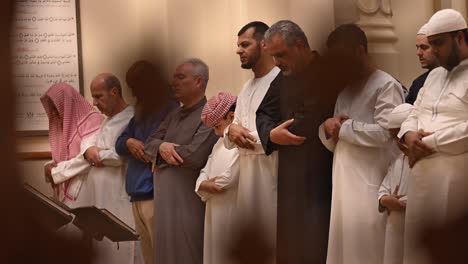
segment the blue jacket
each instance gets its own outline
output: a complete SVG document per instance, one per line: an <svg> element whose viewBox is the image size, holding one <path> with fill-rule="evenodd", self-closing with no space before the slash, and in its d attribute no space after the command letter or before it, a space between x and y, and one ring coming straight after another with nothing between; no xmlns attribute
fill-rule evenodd
<svg viewBox="0 0 468 264"><path fill-rule="evenodd" d="M127 127L117 139L115 147L118 154L127 158L128 162L128 166L126 178L126 191L130 197L130 201L136 201L149 200L153 199L153 176L151 163L145 163L135 158L129 151L126 143L129 138L134 138L143 142L154 132L155 132L168 113L178 105L174 102L171 102L160 111L153 114L141 121L136 121L134 117L129 121L129 123Z"/></svg>

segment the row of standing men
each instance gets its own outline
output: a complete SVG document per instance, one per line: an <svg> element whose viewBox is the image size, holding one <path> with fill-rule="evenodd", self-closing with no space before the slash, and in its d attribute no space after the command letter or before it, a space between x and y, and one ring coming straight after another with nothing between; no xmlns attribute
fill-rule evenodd
<svg viewBox="0 0 468 264"><path fill-rule="evenodd" d="M401 182L403 174L420 175L425 160L459 162L467 148L453 142L464 138L461 122L465 117L458 111L466 108L462 82L451 74L463 70L466 48L466 24L454 10L444 10L435 15L418 34L417 41L424 37L425 44L417 43L419 57L427 60L430 48L442 67L431 72L414 108L393 109L404 102L403 88L393 77L375 67L368 56L366 36L360 28L351 24L339 26L327 38L327 54L321 56L311 50L304 32L292 21L281 20L270 27L261 22L250 22L239 31L237 46L242 68L251 69L255 76L245 84L237 99L226 93L221 93L207 101L204 94L208 80L208 66L199 59L187 59L176 68L172 84L173 94L180 107L163 88L151 89L147 87L163 87L157 70L147 62L137 62L128 70L126 80L137 99L135 110L123 100L119 80L111 74L100 74L90 83L94 104L106 116L105 120L72 88L65 84L54 85L41 99L50 121L50 142L54 161L46 165L46 175L60 198L72 207L91 205L106 208L128 223L135 223L140 236L145 263L326 263L384 263L403 263L415 263L425 255L417 253L415 229L421 224L420 218L435 215L422 204L434 190L427 185L440 183L440 177L429 183L415 176L409 177L408 198ZM119 250L109 241L96 243L96 263L133 263L135 255L134 243L121 243ZM435 199L450 214L456 215L455 201L465 194L455 172L440 195L448 199ZM406 207L406 199L408 203L407 229L402 250L403 231L392 228L388 217L387 232L392 232L401 239L393 242L385 232L386 214L379 213L378 206L395 215ZM403 112L411 115L403 124L396 144L392 137L392 115L401 118ZM434 117L431 122L424 122L428 111ZM446 47L449 40L453 42L450 50ZM446 132L455 125L459 130ZM440 78L447 79L442 88ZM455 193L453 183L460 187ZM419 89L411 88L410 95ZM441 165L437 169L451 169ZM391 180L393 173L399 180Z"/></svg>

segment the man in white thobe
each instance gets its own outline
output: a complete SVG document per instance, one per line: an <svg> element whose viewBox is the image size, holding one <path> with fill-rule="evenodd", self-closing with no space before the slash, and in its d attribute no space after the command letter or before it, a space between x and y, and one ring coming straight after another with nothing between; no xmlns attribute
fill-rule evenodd
<svg viewBox="0 0 468 264"><path fill-rule="evenodd" d="M378 213L376 200L378 189L397 150L387 129L388 116L394 107L404 102L403 90L400 84L388 74L376 68L371 62L367 52L367 39L364 32L357 26L353 24L345 24L337 28L329 35L327 43L330 52L342 55L344 60L352 60L353 68L348 70L354 73L350 76L349 85L339 94L335 107L335 116L326 120L319 128L319 136L322 142L330 151L334 152L332 202L327 259L327 263L332 264L350 263L354 264L373 263L382 263L383 259L385 220L384 216Z"/></svg>
<svg viewBox="0 0 468 264"><path fill-rule="evenodd" d="M240 57L242 68L252 69L255 77L246 82L238 97L233 123L225 129L224 143L228 150L238 146L240 167L238 194L238 206L240 217L245 224L258 224L259 233L264 234L267 242L271 248L275 249L276 233L278 155L276 151L268 156L264 152L256 127L256 112L270 86L271 82L275 79L280 71L275 65L273 58L265 53L263 39L264 33L268 30L268 26L261 22L253 22L244 26L238 33L238 48L237 53ZM274 262L274 255L271 251L270 263Z"/></svg>
<svg viewBox="0 0 468 264"><path fill-rule="evenodd" d="M66 162L52 170L52 177L57 178L70 177L88 170L88 175L81 185L78 198L70 203L70 207L94 206L108 210L128 225L134 229L134 222L130 200L125 190L126 162L115 152L115 143L118 137L127 126L134 113L133 107L128 105L124 100L122 96L120 83L116 77L110 74L100 74L91 82L91 94L93 98L93 104L107 117L98 132L82 141L81 146L81 154L76 158ZM125 264L134 263L135 253L135 242L125 242L115 243L105 238L101 242L93 241L95 255L92 263L120 263Z"/></svg>
<svg viewBox="0 0 468 264"><path fill-rule="evenodd" d="M406 214L404 263L428 263L427 254L418 243L420 232L428 226L445 224L459 216L466 208L466 202L468 198L468 178L466 174L468 170L468 40L468 33L466 21L460 13L451 9L444 9L434 14L427 24L427 37L441 66L431 71L415 102L415 108L409 117L402 125L399 136L408 147L410 164L412 168L408 188L408 204Z"/></svg>

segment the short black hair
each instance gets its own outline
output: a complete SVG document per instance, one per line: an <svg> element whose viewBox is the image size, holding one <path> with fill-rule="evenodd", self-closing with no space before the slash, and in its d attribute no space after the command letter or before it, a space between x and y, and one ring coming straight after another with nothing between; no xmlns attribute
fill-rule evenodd
<svg viewBox="0 0 468 264"><path fill-rule="evenodd" d="M269 26L263 22L259 21L254 21L247 24L240 29L237 35L238 36L242 35L243 34L249 29L253 27L254 29L254 38L255 38L257 42L263 40L265 33L269 28Z"/></svg>
<svg viewBox="0 0 468 264"><path fill-rule="evenodd" d="M464 35L465 42L468 46L468 30L466 27L465 29L459 30L454 31L450 32L450 34L452 38L455 38L456 35L460 30Z"/></svg>
<svg viewBox="0 0 468 264"><path fill-rule="evenodd" d="M344 24L339 26L332 31L328 37L326 44L328 48L329 48L337 44L342 43L351 46L352 48L356 48L361 45L365 48L366 54L368 51L368 46L366 34L364 32L359 26L353 23L348 24Z"/></svg>
<svg viewBox="0 0 468 264"><path fill-rule="evenodd" d="M110 90L113 88L116 88L118 91L119 96L122 97L122 88L120 82L117 77L116 77L112 75L105 78L104 82L107 89Z"/></svg>

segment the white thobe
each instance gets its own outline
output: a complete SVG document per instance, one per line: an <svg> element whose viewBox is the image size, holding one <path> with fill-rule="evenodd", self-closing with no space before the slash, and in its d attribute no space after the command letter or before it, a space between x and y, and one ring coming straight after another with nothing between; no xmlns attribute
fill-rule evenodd
<svg viewBox="0 0 468 264"><path fill-rule="evenodd" d="M441 67L434 69L429 75L415 102L415 107L408 118L402 125L399 136L403 136L406 132L422 130L435 133L422 139L428 146L434 149L435 153L417 162L411 170L408 186L408 203L406 211L405 238L405 250L404 263L427 263L426 254L418 249L417 240L419 230L427 225L438 224L443 224L447 221L456 217L465 209L468 198L468 178L466 174L468 170L468 60L467 58L449 72Z"/></svg>
<svg viewBox="0 0 468 264"><path fill-rule="evenodd" d="M55 181L63 181L75 175L79 175L87 178L83 181L76 200L67 202L70 207L95 206L98 208L105 208L131 227L135 228L131 205L130 201L125 189L126 161L122 160L115 150L115 143L117 139L128 124L134 112L133 106L128 106L121 112L105 120L97 133L83 140L80 147L81 151L79 155L71 160L59 163L57 167L52 170L52 175ZM93 244L96 256L92 263L121 263L123 264L134 263L135 253L135 242L120 242L119 245L105 238L101 241ZM84 158L85 151L92 146L96 146L102 149L99 153L100 157L104 164L104 167L92 167Z"/></svg>
<svg viewBox="0 0 468 264"><path fill-rule="evenodd" d="M256 139L253 150L239 148L239 155L240 169L238 193L238 207L240 218L244 221L255 221L260 227L259 231L264 233L268 242L275 248L276 242L277 200L278 153L275 152L268 156L265 153L260 141L256 127L256 112L270 86L270 84L276 77L280 71L276 66L269 73L260 78L249 79L244 86L238 97L233 123L238 124L246 128ZM228 127L225 131L224 143L227 149L231 149L235 147L234 143L230 141L227 135Z"/></svg>
<svg viewBox="0 0 468 264"><path fill-rule="evenodd" d="M233 241L235 216L235 212L237 197L237 187L239 172L239 154L236 148L229 150L225 148L221 137L214 146L212 151L205 166L201 171L196 183L195 190L196 192L206 204L205 210L203 264L232 263L229 251ZM223 193L215 194L199 191L200 184L205 181L215 177L219 177L214 181L217 185L225 190Z"/></svg>
<svg viewBox="0 0 468 264"><path fill-rule="evenodd" d="M396 80L386 73L377 69L365 82L344 89L339 95L335 107L335 115L342 114L351 117L343 123L340 130L338 143L326 138L323 123L319 129L319 136L324 145L330 150L334 152L332 202L327 260L328 264L350 263L348 264L382 263L383 258L385 223L385 217L376 210L378 205L376 199L379 187L388 169L398 150L387 130L388 116L394 107L404 102L403 91L401 86Z"/></svg>
<svg viewBox="0 0 468 264"><path fill-rule="evenodd" d="M403 261L404 229L405 215L405 211L391 211L387 218L385 232L384 264L401 264ZM391 165L379 189L377 203L385 195L389 196L394 194L403 196L398 200L406 202L407 186L407 181L410 171L408 161L408 157L401 153L397 159ZM380 208L379 212L385 210L385 208ZM398 187L398 192L394 192Z"/></svg>

